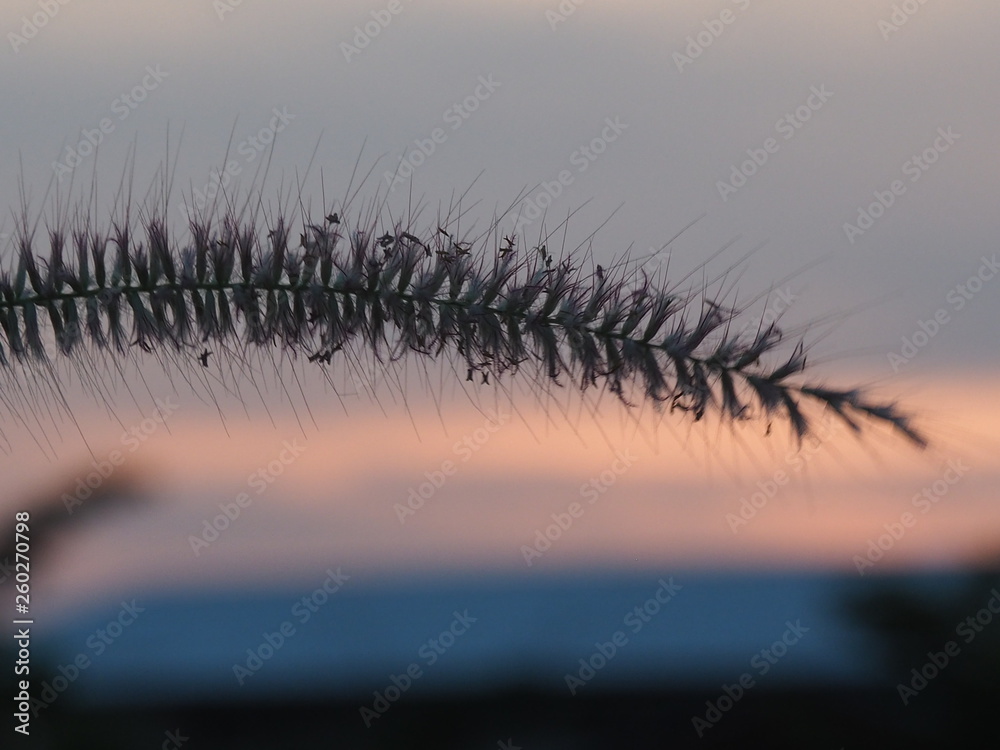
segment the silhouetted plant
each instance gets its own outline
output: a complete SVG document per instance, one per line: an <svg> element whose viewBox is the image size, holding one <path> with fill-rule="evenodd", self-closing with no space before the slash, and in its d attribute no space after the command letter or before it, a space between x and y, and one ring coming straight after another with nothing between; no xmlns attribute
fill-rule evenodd
<svg viewBox="0 0 1000 750"><path fill-rule="evenodd" d="M397 222L380 231L377 219L349 229L346 218L333 213L303 226L293 242L290 222L280 217L266 232L232 212L219 221L195 219L182 241L170 234L163 216L146 215L138 237L124 220L100 232L87 221L72 231L50 230L46 255L36 254L28 221L22 221L16 241L16 265L0 277L0 370L72 356L83 348L121 355L135 346L146 352L192 350L196 356L206 342L256 349L282 348L324 365L360 347L384 361L411 355L429 358L458 357L468 378L486 382L530 367L535 377L557 383L568 375L583 389L602 384L627 403L637 395L700 419L712 408L730 421L784 416L800 439L811 427L800 402L810 399L834 410L854 431L860 431L859 416L890 424L919 446L926 442L894 404L873 403L858 389L836 389L795 380L806 368L805 348L801 340L777 364L766 361L783 340L782 330L772 322L747 335L732 323L741 312L695 293L658 288L645 273L627 273L627 264L583 270L579 257L554 258L544 245L525 247L513 237L461 241L444 226L421 230ZM207 348L199 356L207 364Z"/></svg>

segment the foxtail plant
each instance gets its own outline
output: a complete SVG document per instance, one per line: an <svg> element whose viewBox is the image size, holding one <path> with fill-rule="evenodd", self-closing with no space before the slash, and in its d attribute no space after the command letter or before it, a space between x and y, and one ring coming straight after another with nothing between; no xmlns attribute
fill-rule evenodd
<svg viewBox="0 0 1000 750"><path fill-rule="evenodd" d="M768 364L784 335L773 322L746 336L732 322L740 312L699 296L658 288L645 274L627 274L624 267L583 269L578 258L555 259L544 247L520 247L515 237L474 245L457 239L441 226L422 232L398 223L382 232L375 221L353 229L335 213L293 232L288 221L278 219L266 233L232 215L217 223L192 220L188 237L174 238L162 218L145 217L138 237L126 223L115 223L107 230L49 231L47 254L36 255L26 221L16 239L16 259L10 271L0 275L0 371L47 363L83 350L121 356L128 352L189 352L192 363L207 342L229 347L294 352L321 366L362 349L383 361L408 356L458 358L467 378L486 383L527 368L537 377L558 383L563 376L572 377L582 389L603 385L627 404L639 396L700 419L712 408L731 421L785 417L800 440L811 428L802 403L811 400L831 409L858 433L863 418L888 423L920 447L926 442L894 404L872 402L858 389L835 389L799 380L807 361L801 341L779 361Z"/></svg>

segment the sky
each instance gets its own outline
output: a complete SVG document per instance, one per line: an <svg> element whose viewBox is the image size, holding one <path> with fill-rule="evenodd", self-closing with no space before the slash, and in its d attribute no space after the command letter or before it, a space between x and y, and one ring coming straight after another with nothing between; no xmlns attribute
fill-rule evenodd
<svg viewBox="0 0 1000 750"><path fill-rule="evenodd" d="M871 544L911 517L874 567L966 564L991 552L1000 532L997 487L999 216L992 205L1000 159L995 143L998 6L993 2L830 3L772 0L632 2L263 2L252 0L45 3L9 0L1 13L0 124L0 263L9 265L24 195L30 220L53 226L79 210L105 223L124 175L137 202L168 173L173 186L167 215L181 232L190 206L223 185L227 192L260 188L272 213L301 201L314 216L337 208L361 184L347 210L363 211L378 197L394 217L419 204L428 225L460 201L469 233L507 211L500 228L533 239L558 229L557 243L591 250L594 263L650 255L655 272L667 273L665 243L691 224L669 248L669 274L715 277L730 270L740 301L768 292L748 315L782 314L781 323L806 330L817 375L837 384L867 383L921 417L934 445L924 453L877 429L861 443L834 422L800 455L783 433L764 441L760 424L741 434L564 393L550 400L515 382L508 393L412 376L402 391L337 372L341 398L311 374L299 399L273 382L263 399L231 399L221 417L211 400L154 370L101 376L116 395L114 409L92 404L67 372L66 396L75 419L31 424L3 411L2 510L9 514L42 488L74 487L117 449L141 503L81 522L57 547L49 583L67 605L93 588L127 590L136 580L197 586L282 578L331 555L376 577L416 566L438 570L480 566L521 572L585 565L815 566L852 571ZM219 538L202 548L190 540L243 492L252 500ZM450 461L454 469L412 515L396 509ZM536 536L561 519L569 524L543 553ZM259 495L250 477L278 461ZM178 406L161 421L163 398Z"/></svg>

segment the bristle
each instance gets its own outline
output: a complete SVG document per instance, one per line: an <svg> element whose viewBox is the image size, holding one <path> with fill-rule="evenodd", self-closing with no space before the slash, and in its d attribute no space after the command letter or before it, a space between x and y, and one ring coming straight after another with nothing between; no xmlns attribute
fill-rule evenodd
<svg viewBox="0 0 1000 750"><path fill-rule="evenodd" d="M158 218L145 219L144 242L134 243L128 227L115 223L108 234L117 251L106 255L101 231L74 232L75 266L64 264L63 233L51 232L49 257L34 254L29 236L21 237L14 276L0 275L0 368L18 367L22 359L48 360L47 339L56 356L72 356L83 344L97 350L137 346L144 351L191 349L236 338L242 347L277 347L327 362L345 347L364 348L377 357L459 355L467 369L498 375L518 372L528 363L556 385L565 373L584 389L602 383L626 405L633 390L700 420L711 407L730 421L783 415L800 440L810 429L799 402L803 396L832 409L857 431L856 414L892 425L918 446L927 444L893 405L867 404L855 390L838 390L787 382L807 369L802 343L776 368L762 360L781 343L782 332L773 324L746 339L733 322L738 312L706 299L695 316L690 313L695 301L654 287L645 276L633 287L613 268L590 272L581 257L554 262L550 255L517 252L512 240L498 252L481 243L478 250L431 225L423 232L399 225L380 236L374 227L350 230L347 216L334 226L322 217L294 233L289 222L279 218L265 237L254 227L227 216L216 234L209 222L191 222L187 241L179 243ZM298 236L301 244L290 249L288 238Z"/></svg>

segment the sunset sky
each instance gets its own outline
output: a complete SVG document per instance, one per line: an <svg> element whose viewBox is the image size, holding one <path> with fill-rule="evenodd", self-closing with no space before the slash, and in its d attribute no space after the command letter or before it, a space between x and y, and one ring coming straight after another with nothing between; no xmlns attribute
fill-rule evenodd
<svg viewBox="0 0 1000 750"><path fill-rule="evenodd" d="M780 311L782 326L807 332L813 377L841 386L865 384L914 415L933 443L923 453L877 426L859 440L835 421L819 418L820 437L796 455L784 424L765 440L763 423L741 428L704 424L563 389L548 399L515 378L499 388L463 385L461 373L431 371L425 383L412 372L402 392L383 381L372 393L335 362L336 396L312 370L292 397L273 381L262 399L244 382L247 411L216 382L224 413L178 377L168 381L150 361L142 373L101 371L97 378L115 395L114 413L89 401L69 367L60 371L77 425L43 406L0 400L0 510L9 516L31 498L66 492L116 449L125 457L116 471L130 499L102 515L79 506L39 571L53 593L46 607L71 608L98 590L111 596L139 585L205 587L282 581L328 565L343 565L372 580L412 570L506 570L520 575L590 566L817 567L849 571L908 512L911 522L871 570L961 565L994 556L1000 546L1000 367L996 132L999 8L994 1L927 2L901 18L894 2L832 3L767 0L635 2L356 2L68 2L50 17L35 0L9 0L1 13L0 90L5 104L0 125L0 262L10 265L22 183L40 230L89 200L104 223L134 149L133 196L138 205L168 157L174 183L169 215L181 232L184 200L209 192L228 167L227 190L263 187L272 215L281 199L297 213L296 195L313 214L341 209L356 159L365 181L347 214L385 195L387 216L405 215L409 201L425 206L416 223L427 230L465 191L463 226L473 233L513 205L501 228L532 241L576 213L551 246L589 244L594 264L654 254L683 227L697 220L670 248L669 277L714 278L757 248L728 278L742 302L773 288L749 310L747 321ZM190 540L242 492L251 498L217 541L196 550ZM412 515L397 508L449 463L454 470ZM543 554L524 552L576 502L579 512ZM151 421L157 398L179 405L163 422ZM287 458L264 486L251 477ZM122 434L136 428L144 434L134 451ZM516 220L545 204L545 219ZM742 501L768 493L753 514ZM698 271L715 251L732 241L732 247ZM270 160L266 183L255 171ZM665 252L651 268L665 272Z"/></svg>

